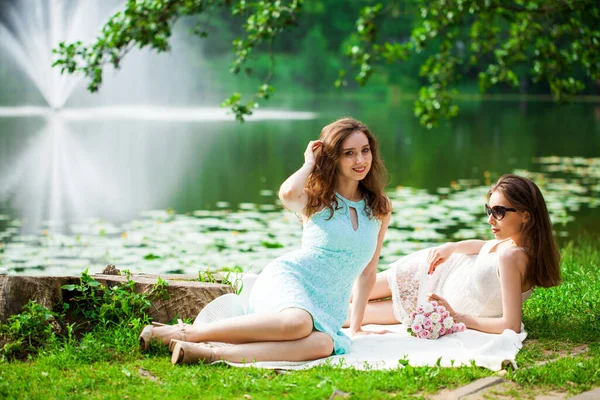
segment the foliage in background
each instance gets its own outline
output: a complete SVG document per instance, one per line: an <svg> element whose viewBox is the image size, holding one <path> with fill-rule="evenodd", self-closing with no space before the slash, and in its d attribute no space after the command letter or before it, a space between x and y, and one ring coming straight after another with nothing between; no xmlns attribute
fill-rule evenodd
<svg viewBox="0 0 600 400"><path fill-rule="evenodd" d="M583 91L586 82L593 82L600 79L600 8L597 2L590 0L509 0L438 0L434 1L420 0L418 6L421 17L414 26L409 40L404 42L378 41L378 17L385 12L381 4L363 9L357 23L360 42L349 50L348 55L361 70L355 78L364 85L373 72L375 63L402 61L433 47L434 51L428 55L419 72L428 82L419 90L419 97L415 104L415 114L425 126L432 127L440 116L451 117L457 115L458 107L453 100L456 86L465 74L478 72L479 86L483 93L494 85L505 84L517 89L527 84L528 80L547 83L555 100L560 101Z"/></svg>
<svg viewBox="0 0 600 400"><path fill-rule="evenodd" d="M204 38L214 31L227 34L232 41L234 57L229 72L253 74L251 61L267 53L269 61L268 71L263 71L262 82L249 100L244 102L237 91L222 104L231 109L238 120L243 121L262 99L268 99L274 90L270 83L275 70L275 54L286 53L286 47L296 47L289 34L303 28L307 14L311 17L307 24L316 19L315 29L304 30L306 41L302 48L323 59L323 50L330 48L327 39L342 41L329 55L333 57L341 52L347 56L356 81L361 85L367 84L376 71L391 72L383 64L397 63L406 64L416 59L423 82L415 107L415 114L424 126L434 127L440 117L449 118L457 115L458 109L454 99L459 83L470 76L477 76L481 91L487 91L493 86L509 86L524 92L531 83L546 85L556 100L566 100L600 78L600 8L594 0L485 0L417 0L378 2L367 1L340 3L334 0L309 1L297 0L234 1L230 0L128 0L124 10L114 15L105 25L96 42L86 45L80 42L59 44L55 65L69 73L81 72L89 78L89 91L97 91L102 82L103 68L108 64L118 68L124 56L134 47L149 47L159 52L168 51L173 25L183 17L194 16L196 23L194 33ZM303 65L306 76L310 81L313 71L321 71L321 64L331 64L325 61ZM349 85L343 67L334 85L339 86ZM349 25L349 15L356 21Z"/></svg>

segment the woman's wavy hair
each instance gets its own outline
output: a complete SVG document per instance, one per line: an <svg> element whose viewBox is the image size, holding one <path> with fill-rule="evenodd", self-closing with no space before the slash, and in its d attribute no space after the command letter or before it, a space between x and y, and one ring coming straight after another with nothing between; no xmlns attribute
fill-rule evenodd
<svg viewBox="0 0 600 400"><path fill-rule="evenodd" d="M550 287L559 285L561 281L560 266L560 255L552 233L552 226L546 204L542 194L537 185L529 179L516 175L508 174L503 176L489 189L488 198L495 192L499 192L519 211L528 212L530 216L529 220L521 227L524 240L524 248L528 256L528 262L525 279L530 285L542 287Z"/></svg>
<svg viewBox="0 0 600 400"><path fill-rule="evenodd" d="M366 201L365 210L369 216L381 219L391 211L391 204L384 193L384 189L388 182L389 176L380 156L378 142L367 126L361 122L349 117L345 117L337 120L322 129L319 140L322 142L321 153L317 156L315 168L309 177L305 186L305 190L308 196L308 201L303 214L309 217L324 207L329 208L331 213L329 218L333 217L334 210L339 207L335 192L335 187L339 161L342 155L342 144L351 134L358 131L364 133L368 140L372 157L371 167L365 178L359 182L359 188Z"/></svg>

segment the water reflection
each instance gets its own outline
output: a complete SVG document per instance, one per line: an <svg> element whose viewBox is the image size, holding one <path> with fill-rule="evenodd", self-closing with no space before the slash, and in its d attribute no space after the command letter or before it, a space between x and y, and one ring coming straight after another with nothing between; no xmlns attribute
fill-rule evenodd
<svg viewBox="0 0 600 400"><path fill-rule="evenodd" d="M194 272L199 269L229 267L260 270L270 259L300 245L301 228L293 214L282 211L275 196L280 183L300 166L306 143L315 138L323 125L353 109L357 118L367 121L380 140L383 156L391 175L390 193L394 206L393 220L382 253L381 267L401 255L442 241L489 236L482 207L487 186L500 175L512 171L534 178L546 196L559 240L587 229L598 234L600 185L600 132L592 105L574 105L561 108L548 104L531 104L524 119L518 103L498 105L470 104L457 119L433 132L424 131L412 117L411 103L382 106L373 103L341 101L335 104L290 104L289 108L319 110L319 114L282 114L283 120L270 116L241 126L210 112L214 119L197 121L187 108L173 118L162 116L157 108L147 108L136 116L134 107L130 107L126 116L118 109L110 118L110 108L95 111L84 118L72 109L35 116L3 118L0 127L0 187L4 187L4 200L0 197L0 267L11 273L76 274L87 266L96 271L109 262L141 272Z"/></svg>
<svg viewBox="0 0 600 400"><path fill-rule="evenodd" d="M142 188L130 188L124 179L129 174L113 174L114 160L111 156L112 166L102 160L111 147L110 143L90 145L85 140L90 138L73 132L67 121L61 113L54 113L48 116L42 129L37 132L20 154L16 155L14 162L3 166L0 177L0 192L7 198L23 221L25 231L35 231L43 222L54 230L63 231L68 220L75 220L96 213L117 219L130 210L132 205L123 200L123 196L136 189L142 197L148 193ZM126 160L122 167L131 171ZM137 175L146 175L146 171L137 171Z"/></svg>
<svg viewBox="0 0 600 400"><path fill-rule="evenodd" d="M23 221L22 228L27 232L34 232L43 225L59 232L65 232L68 223L92 217L98 217L117 222L132 218L142 209L160 207L167 207L187 174L194 171L194 166L206 150L211 148L215 135L205 133L207 123L225 120L231 123L231 116L223 109L188 108L182 109L139 107L108 107L88 109L63 109L59 111L49 111L43 108L39 109L43 124L26 142L21 143L19 151L0 164L0 194L11 206L13 214ZM249 121L275 120L314 119L315 113L303 112L260 110ZM190 121L202 121L204 129L198 130L198 126L182 124ZM171 133L169 122L176 120L179 128ZM14 108L14 115L21 116L20 108Z"/></svg>
<svg viewBox="0 0 600 400"><path fill-rule="evenodd" d="M114 263L123 268L152 273L195 273L199 270L210 269L216 270L227 269L259 272L270 260L300 245L301 227L294 215L281 209L272 191L264 190L260 193L270 204L243 203L233 210L227 202L218 203L219 210L199 210L186 214L178 214L172 209L141 212L140 217L123 224L117 224L95 219L70 225L71 234L62 234L49 230L39 235L18 235L18 221L0 234L0 240L10 239L3 249L2 260L5 270L11 273L77 274L86 267L98 272L107 263ZM489 186L483 182L489 178L477 180L456 180L451 186L440 188L434 193L412 187L399 187L388 192L394 208L389 230L383 245L380 268L384 268L402 255L449 240L492 237L482 206ZM568 236L569 225L582 209L590 210L600 207L600 158L545 157L534 160L539 172L519 170L513 172L535 179L545 196L557 236Z"/></svg>
<svg viewBox="0 0 600 400"><path fill-rule="evenodd" d="M213 122L218 121L231 122L233 117L231 111L227 109L216 107L211 108L207 107L174 107L143 105L116 105L112 106L78 107L56 109L45 107L26 106L12 107L0 107L0 117L43 117L51 119L59 118L72 121L83 121L91 123L107 120L116 121L163 121L180 123L191 122ZM268 120L311 120L316 118L316 112L308 112L284 110L255 110L252 115L245 120L249 123Z"/></svg>

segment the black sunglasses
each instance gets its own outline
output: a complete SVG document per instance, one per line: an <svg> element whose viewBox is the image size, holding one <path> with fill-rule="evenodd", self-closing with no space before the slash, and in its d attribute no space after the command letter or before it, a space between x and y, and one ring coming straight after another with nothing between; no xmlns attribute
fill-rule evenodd
<svg viewBox="0 0 600 400"><path fill-rule="evenodd" d="M514 208L508 208L501 206L495 206L490 208L486 203L485 205L485 209L487 216L491 215L497 220L502 220L505 216L506 212L517 212L518 210Z"/></svg>

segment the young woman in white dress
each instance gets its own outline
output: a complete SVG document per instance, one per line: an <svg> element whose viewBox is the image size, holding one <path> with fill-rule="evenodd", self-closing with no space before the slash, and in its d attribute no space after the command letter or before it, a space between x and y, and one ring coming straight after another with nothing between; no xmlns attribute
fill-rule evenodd
<svg viewBox="0 0 600 400"><path fill-rule="evenodd" d="M463 322L467 328L490 333L501 333L506 329L521 332L522 304L529 296L534 287L551 287L560 284L559 252L552 236L552 227L544 199L537 185L529 179L515 175L504 175L490 189L485 207L495 240L467 240L443 245L411 254L393 263L389 269L378 274L375 285L370 293L363 324L395 324L402 321L420 304L428 300L434 300L445 307L456 322Z"/></svg>

